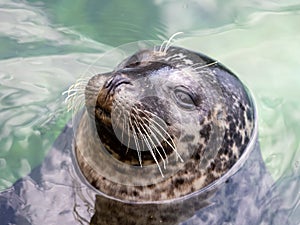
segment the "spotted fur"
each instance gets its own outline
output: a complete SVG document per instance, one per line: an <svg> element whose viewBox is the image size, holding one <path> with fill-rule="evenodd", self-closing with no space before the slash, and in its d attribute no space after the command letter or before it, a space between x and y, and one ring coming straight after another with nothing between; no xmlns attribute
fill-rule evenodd
<svg viewBox="0 0 300 225"><path fill-rule="evenodd" d="M168 125L168 131L174 142L180 146L180 152L190 151L192 153L178 170L165 179L153 179L153 183L142 183L135 185L124 185L120 182L113 182L111 178L120 176L119 180L130 179L131 173L127 178L121 177L128 172L121 168L111 168L108 177L103 176L103 171L109 170L109 161L101 161L103 156L108 152L123 164L138 164L137 152L129 150L121 157L120 148L124 152L126 148L122 144L116 145L117 139L113 136L111 120L104 119L95 112L99 103L106 114L112 113L114 100L127 94L126 89L130 84L123 84L113 93L108 93L106 88L99 81L101 75L94 76L87 85L86 92L87 113L83 116L76 139L76 152L80 168L86 178L91 184L102 192L109 196L127 201L140 202L168 200L185 196L210 184L219 178L231 168L243 153L252 135L254 125L254 109L247 90L235 75L221 64L206 56L179 47L171 47L164 53L154 50L144 50L123 61L113 72L106 75L106 84L117 76L123 76L122 79L126 79L126 83L133 82L143 76L145 88L149 87L147 81L151 78L158 79L157 83L151 83L154 92L160 90L158 85L164 86L163 79L173 79L173 83L180 85L185 82L197 96L191 116L195 118L196 123L194 131L184 124L185 115L181 115L183 119L177 120L168 109L175 104L167 98L168 102L161 102L162 106L154 106L159 109L156 113L164 119ZM151 155L141 152L141 160L150 164L154 163ZM136 170L135 176L143 176L144 170ZM132 91L137 95L142 94L135 85ZM99 136L104 145L102 150L99 146ZM97 168L93 167L102 163L107 165ZM154 177L160 177L159 172L154 172ZM177 138L176 129L180 134L181 139ZM168 166L172 169L177 165ZM95 128L90 126L95 122ZM98 163L91 164L93 160ZM143 85L138 88L143 89Z"/></svg>

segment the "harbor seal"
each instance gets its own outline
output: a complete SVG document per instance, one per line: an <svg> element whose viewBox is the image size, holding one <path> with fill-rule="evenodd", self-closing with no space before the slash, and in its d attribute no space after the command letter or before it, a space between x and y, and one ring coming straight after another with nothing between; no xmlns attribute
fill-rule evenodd
<svg viewBox="0 0 300 225"><path fill-rule="evenodd" d="M255 106L247 89L237 77L222 64L202 54L178 47L161 46L150 49L143 49L124 60L110 72L98 74L88 79L83 91L84 97L84 107L65 128L57 139L45 160L26 177L19 180L9 189L0 194L0 219L5 224L52 224L62 223L67 224L93 224L104 225L125 224L169 225L178 224L248 224L247 220L254 224L261 222L262 215L268 215L260 207L259 203L269 188L270 180L262 160L257 139L257 118Z"/></svg>
<svg viewBox="0 0 300 225"><path fill-rule="evenodd" d="M236 76L222 65L209 57L178 47L170 47L164 51L158 49L150 50L143 50L124 60L110 73L94 75L87 84L85 92L85 104L87 110L81 121L75 138L76 142L75 146L79 167L89 183L107 195L124 201L158 201L179 198L203 188L219 178L231 168L243 153L253 133L254 123L254 107L247 90Z"/></svg>

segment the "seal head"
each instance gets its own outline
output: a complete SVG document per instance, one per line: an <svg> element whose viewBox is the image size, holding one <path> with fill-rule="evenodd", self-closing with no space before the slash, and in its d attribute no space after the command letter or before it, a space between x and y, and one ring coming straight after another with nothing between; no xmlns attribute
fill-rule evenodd
<svg viewBox="0 0 300 225"><path fill-rule="evenodd" d="M86 111L82 116L76 136L75 150L79 167L87 181L102 193L116 199L132 202L147 202L167 200L181 197L201 189L214 182L229 170L238 160L243 153L253 133L254 121L254 108L249 95L246 89L241 82L232 72L216 61L206 56L178 47L169 47L166 51L152 50L142 50L120 63L112 72L93 76L88 82L85 92L85 101Z"/></svg>

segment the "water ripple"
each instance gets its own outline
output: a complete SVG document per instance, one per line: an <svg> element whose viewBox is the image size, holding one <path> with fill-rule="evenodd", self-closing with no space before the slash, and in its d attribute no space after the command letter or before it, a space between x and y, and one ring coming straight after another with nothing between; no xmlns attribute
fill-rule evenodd
<svg viewBox="0 0 300 225"><path fill-rule="evenodd" d="M66 111L66 107L64 104L64 98L61 94L80 74L84 72L88 64L93 62L99 55L87 55L88 60L81 62L82 54L72 54L63 56L55 56L24 58L18 58L0 61L0 117L2 122L0 125L0 163L0 189L6 188L19 178L29 173L31 169L41 162L56 137L70 116Z"/></svg>

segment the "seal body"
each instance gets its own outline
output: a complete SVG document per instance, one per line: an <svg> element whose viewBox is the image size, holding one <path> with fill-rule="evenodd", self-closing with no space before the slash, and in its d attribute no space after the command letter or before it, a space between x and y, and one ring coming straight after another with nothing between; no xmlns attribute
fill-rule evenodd
<svg viewBox="0 0 300 225"><path fill-rule="evenodd" d="M0 194L0 217L4 224L45 224L62 223L66 224L83 223L107 225L118 224L164 224L250 224L258 224L263 221L269 221L271 214L262 209L259 203L264 199L272 182L264 166L257 140L257 124L255 108L250 95L239 79L229 70L221 64L206 56L179 47L170 47L165 49L143 50L124 60L111 72L93 76L87 84L85 91L85 109L79 116L75 127L68 125L57 140L44 162L26 177L17 182L12 188ZM76 128L72 147L72 128Z"/></svg>

